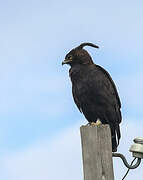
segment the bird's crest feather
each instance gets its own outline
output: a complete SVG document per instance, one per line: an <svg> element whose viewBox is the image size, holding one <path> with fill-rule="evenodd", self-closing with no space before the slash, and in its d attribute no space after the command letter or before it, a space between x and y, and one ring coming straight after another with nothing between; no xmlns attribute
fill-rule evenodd
<svg viewBox="0 0 143 180"><path fill-rule="evenodd" d="M87 42L81 44L77 47L75 48L80 49L81 49L86 46L90 46L95 48L99 48L100 47L92 43L87 43L89 42L85 43Z"/></svg>

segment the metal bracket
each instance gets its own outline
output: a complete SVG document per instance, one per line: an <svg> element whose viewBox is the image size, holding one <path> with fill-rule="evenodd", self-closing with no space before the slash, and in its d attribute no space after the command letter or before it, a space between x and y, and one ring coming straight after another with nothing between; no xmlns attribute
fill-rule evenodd
<svg viewBox="0 0 143 180"><path fill-rule="evenodd" d="M137 158L137 161L135 165L129 165L124 155L123 155L119 153L112 153L112 157L120 157L127 168L131 169L135 169L136 168L140 165L141 161L141 158Z"/></svg>

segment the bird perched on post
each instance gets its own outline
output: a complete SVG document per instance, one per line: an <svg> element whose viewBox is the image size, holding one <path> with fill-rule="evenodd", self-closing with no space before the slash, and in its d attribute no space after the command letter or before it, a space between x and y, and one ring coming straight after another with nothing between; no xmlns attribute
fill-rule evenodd
<svg viewBox="0 0 143 180"><path fill-rule="evenodd" d="M121 105L117 90L115 85L110 75L105 69L98 65L94 63L91 57L87 51L82 47L89 46L96 48L100 48L92 43L82 43L77 47L71 50L65 57L65 60L61 64L67 64L71 66L69 71L69 75L71 79L72 85L72 92L75 104L78 106L79 111L83 113L85 117L91 125L108 124L110 125L112 138L112 151L115 152L117 151L117 147L119 143L120 137L121 137L119 124L120 124L122 118L120 109Z"/></svg>

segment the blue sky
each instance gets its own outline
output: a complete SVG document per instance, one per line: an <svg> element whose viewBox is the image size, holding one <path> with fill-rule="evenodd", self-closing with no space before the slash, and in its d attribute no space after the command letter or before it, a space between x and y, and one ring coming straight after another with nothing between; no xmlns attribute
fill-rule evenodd
<svg viewBox="0 0 143 180"><path fill-rule="evenodd" d="M81 167L80 162L80 149L75 153L69 148L68 140L64 137L69 137L73 146L78 146L79 141L74 142L78 134L78 129L81 124L86 122L82 114L79 113L73 101L71 93L71 84L68 75L68 71L69 67L62 67L61 63L68 51L77 46L82 42L92 42L99 45L100 49L96 49L89 47L86 48L94 59L94 62L104 67L111 75L117 86L121 98L123 118L122 127L123 134L122 139L120 146L121 150L126 152L128 147L123 143L132 141L131 137L141 135L142 120L143 110L142 112L143 88L142 80L143 74L143 63L142 59L143 55L142 46L143 38L142 34L143 30L143 14L142 9L143 3L141 0L137 1L109 1L101 0L100 2L96 0L82 1L63 1L44 1L46 0L28 1L7 0L0 3L0 81L1 85L0 92L0 157L1 161L0 165L2 173L0 174L2 180L15 179L22 179L23 174L25 179L32 177L34 172L26 169L21 172L23 161L19 158L28 159L30 163L29 169L33 166L32 159L37 157L43 159L41 163L46 164L46 157L55 156L53 148L59 149L61 157L73 153L69 168L74 171L74 156L77 160L77 169ZM39 180L43 172L41 168L36 176ZM63 167L60 171L62 180L64 175L62 177ZM54 159L50 159L50 163L55 162ZM80 173L76 173L81 180ZM44 173L44 177L51 177ZM126 127L129 124L128 133ZM67 170L68 168L68 163L66 159ZM29 152L34 155L29 156ZM76 135L72 136L73 131ZM57 179L56 176L51 179ZM13 168L10 164L14 164ZM64 144L62 150L62 143Z"/></svg>

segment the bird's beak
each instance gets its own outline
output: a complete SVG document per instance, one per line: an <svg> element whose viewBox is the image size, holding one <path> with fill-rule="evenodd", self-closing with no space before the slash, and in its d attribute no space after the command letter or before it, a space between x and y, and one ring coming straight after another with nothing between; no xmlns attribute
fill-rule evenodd
<svg viewBox="0 0 143 180"><path fill-rule="evenodd" d="M62 62L62 65L67 64L70 62L72 62L72 60L66 59Z"/></svg>

